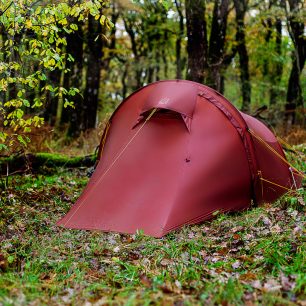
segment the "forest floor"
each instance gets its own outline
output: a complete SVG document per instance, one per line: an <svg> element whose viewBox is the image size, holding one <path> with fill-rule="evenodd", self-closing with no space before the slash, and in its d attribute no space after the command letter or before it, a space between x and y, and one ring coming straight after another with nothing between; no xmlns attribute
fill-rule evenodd
<svg viewBox="0 0 306 306"><path fill-rule="evenodd" d="M306 258L305 235L305 191L300 190L298 194L285 196L274 204L268 204L235 214L219 215L213 220L178 230L161 239L156 239L139 234L132 235L63 229L55 225L56 221L62 217L76 200L88 181L85 169L60 169L47 175L35 174L11 177L7 188L0 191L0 305L193 305L306 305Z"/></svg>

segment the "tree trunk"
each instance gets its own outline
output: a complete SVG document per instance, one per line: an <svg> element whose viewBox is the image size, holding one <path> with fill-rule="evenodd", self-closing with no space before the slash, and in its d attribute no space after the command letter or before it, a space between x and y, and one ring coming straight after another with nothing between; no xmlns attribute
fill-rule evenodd
<svg viewBox="0 0 306 306"><path fill-rule="evenodd" d="M300 75L304 67L305 61L306 51L306 47L304 35L304 25L303 20L299 20L297 15L301 9L300 6L302 6L302 1L298 0L289 0L290 12L290 16L288 17L289 25L289 32L294 44L294 50L292 53L292 67L290 75L288 84L287 97L287 101L285 107L286 114L285 119L287 123L287 128L290 128L292 124L296 124L296 112L297 106L303 105L303 99L301 86L300 81Z"/></svg>
<svg viewBox="0 0 306 306"><path fill-rule="evenodd" d="M26 172L43 173L50 173L52 170L55 171L59 168L63 168L90 167L94 166L96 159L96 154L85 156L75 157L71 157L60 154L48 153L38 153L32 154L28 153L14 156L6 157L0 157L0 176L7 176L7 171L9 172L8 175L21 174Z"/></svg>
<svg viewBox="0 0 306 306"><path fill-rule="evenodd" d="M264 21L264 25L267 31L265 35L265 43L268 45L271 39L273 31L272 28L272 22L271 17L268 17L266 21L265 23ZM263 63L263 73L264 79L268 74L269 76L269 58L266 58L265 56ZM269 9L271 8L270 6Z"/></svg>
<svg viewBox="0 0 306 306"><path fill-rule="evenodd" d="M11 62L19 62L21 65L20 58L17 56L19 55L19 51L14 48L18 48L17 49L21 46L22 34L15 34L14 36L8 35L8 38L13 40L14 44L10 48L10 52L11 52L9 60ZM9 83L8 88L8 100L16 99L17 97L18 88L17 87L16 82L12 82L14 83ZM10 72L10 77L13 78L18 78L19 76L17 72L13 69Z"/></svg>
<svg viewBox="0 0 306 306"><path fill-rule="evenodd" d="M243 98L242 105L242 111L250 112L251 96L251 88L249 72L249 59L247 50L246 46L244 17L247 10L247 0L234 0L234 4L236 13L236 25L237 27L236 32L236 36L237 50L239 55L240 73L241 84L242 100Z"/></svg>
<svg viewBox="0 0 306 306"><path fill-rule="evenodd" d="M282 75L283 69L283 65L282 61L278 60L277 60L274 64L274 66L271 72L271 76L270 79L271 83L270 90L270 105L275 105L279 96L279 87ZM275 27L276 31L275 44L275 52L277 55L278 59L281 57L282 52L281 48L282 38L282 23L281 19L277 18L276 20Z"/></svg>
<svg viewBox="0 0 306 306"><path fill-rule="evenodd" d="M136 32L134 31L132 22L128 19L128 15L127 17L123 17L123 18L125 29L129 36L131 41L131 48L134 56L135 62L134 66L135 72L135 79L136 81L132 87L133 90L136 90L141 87L141 77L142 71L140 65L140 55L138 51L138 45L136 41Z"/></svg>
<svg viewBox="0 0 306 306"><path fill-rule="evenodd" d="M63 69L61 72L59 87L59 93L58 97L56 114L54 126L56 130L59 130L61 121L62 120L62 116L64 105L64 99L63 94L61 90L64 86L64 81L65 73Z"/></svg>
<svg viewBox="0 0 306 306"><path fill-rule="evenodd" d="M215 0L211 30L208 55L208 64L209 68L208 72L208 76L206 84L220 92L222 91L222 72L224 56L225 36L226 34L229 0Z"/></svg>
<svg viewBox="0 0 306 306"><path fill-rule="evenodd" d="M177 79L181 79L182 77L182 65L181 52L181 48L182 40L184 36L184 18L182 10L182 3L181 3L177 0L175 0L175 3L179 17L179 30L176 41L176 77Z"/></svg>
<svg viewBox="0 0 306 306"><path fill-rule="evenodd" d="M55 122L56 115L57 109L57 104L58 100L54 95L53 93L49 91L45 91L44 96L46 106L45 107L44 112L44 116L43 114L45 120L49 125L54 126ZM48 76L49 84L50 84L54 87L58 87L60 83L61 72L58 68L54 70L49 72ZM42 87L46 86L46 82L42 81Z"/></svg>
<svg viewBox="0 0 306 306"><path fill-rule="evenodd" d="M76 95L70 98L74 103L75 108L68 107L63 109L63 112L61 120L62 123L69 123L68 132L67 132L69 137L74 137L79 135L81 131L82 124L82 115L83 111L82 109L84 101L82 96L84 89L82 79L84 65L83 38L83 34L84 36L82 25L76 21L74 23L78 25L78 30L66 36L67 43L66 52L72 56L74 61L66 60L66 69L69 71L65 74L64 83L64 88L68 89L74 87L80 90L80 94L76 94Z"/></svg>
<svg viewBox="0 0 306 306"><path fill-rule="evenodd" d="M96 127L98 104L99 100L99 92L100 78L102 55L103 40L102 35L102 27L100 22L90 15L88 19L88 64L86 80L86 87L84 93L84 107L83 120L81 129L85 130Z"/></svg>
<svg viewBox="0 0 306 306"><path fill-rule="evenodd" d="M121 78L122 86L122 99L125 99L127 95L127 87L126 80L128 73L128 65L124 65L124 70Z"/></svg>
<svg viewBox="0 0 306 306"><path fill-rule="evenodd" d="M205 0L185 0L186 13L187 33L188 40L187 45L188 60L187 69L187 79L191 80L196 82L203 83L204 79L204 71L207 66L207 37L205 15Z"/></svg>
<svg viewBox="0 0 306 306"><path fill-rule="evenodd" d="M4 50L4 46L5 42L8 38L7 36L8 34L4 31L3 27L0 26L0 50ZM0 101L3 103L7 102L6 101L6 96L7 96L5 91L0 91ZM3 62L7 61L7 57L5 53L6 52L0 52L0 61ZM1 116L0 118L2 119Z"/></svg>

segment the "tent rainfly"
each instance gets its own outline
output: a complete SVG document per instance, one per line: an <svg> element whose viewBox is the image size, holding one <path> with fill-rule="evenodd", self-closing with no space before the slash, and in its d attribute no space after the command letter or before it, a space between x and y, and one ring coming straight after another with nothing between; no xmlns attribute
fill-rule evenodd
<svg viewBox="0 0 306 306"><path fill-rule="evenodd" d="M134 233L140 229L147 235L161 237L171 231L184 225L197 223L210 218L218 212L238 211L248 208L253 203L272 202L289 190L299 188L303 174L289 164L279 143L271 131L262 123L256 119L239 111L219 93L209 87L189 81L177 80L155 82L140 89L124 100L111 117L102 137L96 169L83 193L65 217L57 223L68 228Z"/></svg>

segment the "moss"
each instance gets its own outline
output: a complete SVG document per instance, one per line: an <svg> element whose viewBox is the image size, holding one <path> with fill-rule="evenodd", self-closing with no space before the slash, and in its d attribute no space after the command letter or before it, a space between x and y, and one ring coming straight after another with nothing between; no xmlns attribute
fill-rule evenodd
<svg viewBox="0 0 306 306"><path fill-rule="evenodd" d="M47 169L66 168L89 167L93 166L96 160L96 154L86 156L72 157L67 156L62 154L54 153L37 153L35 154L27 154L15 156L5 157L0 158L0 174L6 174L8 165L9 173L19 172L23 172L28 170L32 170L34 172L45 172L47 167Z"/></svg>

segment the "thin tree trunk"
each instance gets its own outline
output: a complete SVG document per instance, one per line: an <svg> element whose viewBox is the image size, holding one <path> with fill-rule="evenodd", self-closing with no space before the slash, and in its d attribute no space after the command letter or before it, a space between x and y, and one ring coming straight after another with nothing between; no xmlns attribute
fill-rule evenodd
<svg viewBox="0 0 306 306"><path fill-rule="evenodd" d="M55 120L55 124L54 125L57 130L60 128L60 125L62 117L63 109L64 105L63 94L61 90L64 86L64 83L65 73L63 69L61 72L59 88L59 92L57 104L57 108Z"/></svg>
<svg viewBox="0 0 306 306"><path fill-rule="evenodd" d="M14 43L12 47L10 47L10 52L11 52L9 60L11 62L20 62L20 56L18 59L19 52L14 48L19 48L21 44L22 36L22 34L17 34L13 36L9 35L8 34L8 38L13 40ZM16 85L16 82L12 82L14 83L9 83L8 88L8 98L9 100L18 98L17 97L17 95L18 89ZM13 68L10 72L10 77L13 78L17 78L18 76L18 74Z"/></svg>
<svg viewBox="0 0 306 306"><path fill-rule="evenodd" d="M67 88L74 87L80 90L80 94L76 94L72 99L74 103L75 108L71 108L71 107L64 109L64 113L63 118L67 123L69 121L68 136L74 137L79 135L81 131L82 127L82 120L83 106L84 102L83 95L84 88L83 87L82 77L84 65L83 38L83 32L82 25L78 23L78 30L75 32L68 35L67 40L67 52L74 58L74 62L66 62L70 71L70 72L65 75L65 87Z"/></svg>
<svg viewBox="0 0 306 306"><path fill-rule="evenodd" d="M271 39L273 30L272 29L272 21L270 17L264 23L264 25L267 31L265 35L265 43L268 45ZM263 65L263 73L264 79L269 73L269 60L268 58L264 58ZM270 7L269 8L270 10Z"/></svg>
<svg viewBox="0 0 306 306"><path fill-rule="evenodd" d="M187 79L191 80L196 82L203 83L204 79L204 71L207 66L207 36L205 16L205 0L185 0L186 15L187 31L188 42L187 43L188 63L187 70Z"/></svg>
<svg viewBox="0 0 306 306"><path fill-rule="evenodd" d="M3 50L5 41L7 40L7 32L6 34L2 27L0 27L0 46L1 50ZM0 101L2 101L2 103L6 102L6 92L4 91L0 91ZM0 52L0 60L1 62L5 62L6 61L6 57L4 52Z"/></svg>
<svg viewBox="0 0 306 306"><path fill-rule="evenodd" d="M103 44L102 37L102 27L100 22L90 15L88 19L88 64L86 82L86 86L84 94L84 105L83 122L82 130L85 130L96 127L99 96L100 75L101 71L102 51Z"/></svg>
<svg viewBox="0 0 306 306"><path fill-rule="evenodd" d="M275 105L277 102L279 95L279 87L282 75L283 69L283 65L282 61L279 60L274 63L274 66L271 72L271 76L270 78L271 82L270 93L270 105ZM277 55L278 59L281 57L282 53L281 47L282 39L282 23L281 19L277 18L276 21L275 27L276 31L275 44L275 52Z"/></svg>
<svg viewBox="0 0 306 306"><path fill-rule="evenodd" d="M126 65L124 65L124 69L121 80L122 84L122 99L125 99L127 94L127 87L126 80L128 73L128 66Z"/></svg>
<svg viewBox="0 0 306 306"><path fill-rule="evenodd" d="M222 88L222 75L224 55L225 38L227 25L227 18L228 14L229 0L215 0L211 30L208 55L208 66L209 64L208 76L206 84L220 92L221 92Z"/></svg>
<svg viewBox="0 0 306 306"><path fill-rule="evenodd" d="M243 102L242 100L242 110L248 112L250 111L251 97L251 88L249 70L249 59L247 50L246 46L244 17L247 10L247 0L234 0L234 4L236 13L236 27L237 25L236 34L237 49L239 56L240 70L241 88Z"/></svg>
<svg viewBox="0 0 306 306"><path fill-rule="evenodd" d="M288 18L289 24L288 26L289 32L294 44L294 50L292 53L292 67L290 75L288 84L287 97L287 101L285 107L286 114L285 119L287 123L287 128L290 128L292 124L296 123L296 112L297 106L303 105L303 99L301 86L300 81L300 75L304 67L305 61L306 51L306 47L304 35L304 24L302 20L298 20L298 14L300 10L302 5L302 1L298 0L289 0L290 12L291 13Z"/></svg>
<svg viewBox="0 0 306 306"><path fill-rule="evenodd" d="M155 68L155 81L159 81L160 79L159 72L160 74L160 62L161 54L159 50L158 49L157 47L155 54L155 59L156 63Z"/></svg>
<svg viewBox="0 0 306 306"><path fill-rule="evenodd" d="M131 41L131 48L134 56L135 62L135 79L136 81L132 87L133 90L135 90L141 87L141 76L142 72L140 66L140 55L138 51L138 48L136 40L136 34L133 28L132 24L128 19L128 18L123 17L124 25L125 25L125 29L129 36Z"/></svg>
<svg viewBox="0 0 306 306"><path fill-rule="evenodd" d="M54 126L57 108L57 104L58 100L54 96L54 94L49 91L45 91L44 96L46 106L45 107L44 114L44 118L47 123L52 126ZM49 74L48 79L52 86L55 87L59 86L60 83L61 71L57 69L56 70L50 71ZM43 87L46 85L44 80L42 86Z"/></svg>
<svg viewBox="0 0 306 306"><path fill-rule="evenodd" d="M175 3L179 17L179 32L177 36L176 43L176 77L177 79L181 79L182 77L182 67L181 50L182 40L184 36L184 18L182 10L182 3L181 3L177 0L175 0Z"/></svg>

